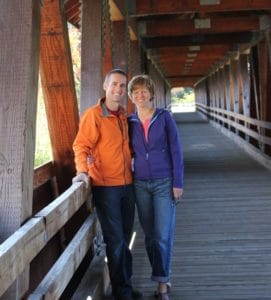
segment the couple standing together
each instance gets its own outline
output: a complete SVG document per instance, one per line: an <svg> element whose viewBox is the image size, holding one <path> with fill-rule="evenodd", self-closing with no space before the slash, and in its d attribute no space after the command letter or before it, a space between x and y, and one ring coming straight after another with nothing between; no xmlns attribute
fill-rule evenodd
<svg viewBox="0 0 271 300"><path fill-rule="evenodd" d="M152 269L152 280L157 282L158 286L155 295L160 300L168 300L168 290L170 286L170 263L172 254L175 222L175 205L181 199L183 183L183 163L181 147L175 122L166 110L152 107L155 93L153 81L147 75L139 75L132 78L128 85L128 93L136 108L136 112L127 118L126 114L121 105L127 94L127 74L119 69L113 69L106 75L103 86L105 93L105 97L99 100L98 104L88 109L81 118L79 130L73 145L77 175L72 182L83 181L88 185L91 179L93 197L106 245L106 251L113 296L115 300L129 300L142 297L140 292L132 288L132 255L128 246L132 235L136 202L139 219L145 235L145 246ZM131 169L133 159L133 172Z"/></svg>

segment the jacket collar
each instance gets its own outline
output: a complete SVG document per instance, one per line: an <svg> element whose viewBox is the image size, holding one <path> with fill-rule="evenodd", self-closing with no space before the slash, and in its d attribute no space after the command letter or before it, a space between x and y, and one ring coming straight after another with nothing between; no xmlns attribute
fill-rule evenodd
<svg viewBox="0 0 271 300"><path fill-rule="evenodd" d="M105 104L105 97L99 99L98 104L100 106L102 114L102 116L107 117L112 116L108 110ZM125 109L121 106L120 105L119 114L122 115L126 115L126 113Z"/></svg>
<svg viewBox="0 0 271 300"><path fill-rule="evenodd" d="M156 108L156 109L153 116L151 120L151 124L152 123L156 120L158 116L162 114L165 110L166 109L161 108ZM137 112L134 113L129 116L129 121L136 122L140 122L140 120L139 120Z"/></svg>

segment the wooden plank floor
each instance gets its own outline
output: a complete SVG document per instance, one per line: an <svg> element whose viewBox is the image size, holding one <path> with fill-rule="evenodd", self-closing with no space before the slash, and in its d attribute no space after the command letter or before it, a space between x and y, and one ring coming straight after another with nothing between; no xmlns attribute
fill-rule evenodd
<svg viewBox="0 0 271 300"><path fill-rule="evenodd" d="M266 169L251 158L229 139L223 135L196 113L184 113L176 116L181 135L185 160L185 191L182 203L178 205L177 209L175 243L174 254L172 262L172 283L173 287L170 296L170 300L224 300L228 299L241 300L258 300L271 299L271 186L270 182L271 172ZM133 251L134 255L134 271L133 282L136 287L143 291L145 299L153 299L153 292L156 286L150 279L150 269L144 246L143 235L137 222L136 227L137 235Z"/></svg>

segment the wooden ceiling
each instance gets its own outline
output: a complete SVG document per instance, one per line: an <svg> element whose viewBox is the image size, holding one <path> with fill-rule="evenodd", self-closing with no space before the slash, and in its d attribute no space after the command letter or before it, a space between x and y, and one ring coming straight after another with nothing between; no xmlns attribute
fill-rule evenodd
<svg viewBox="0 0 271 300"><path fill-rule="evenodd" d="M125 17L125 8L129 11L131 28L145 51L147 57L153 62L165 79L172 87L183 86L192 86L224 64L256 43L264 36L264 30L270 26L271 0L155 0L109 0L112 19L119 19L121 14ZM69 21L80 28L80 0L65 0L65 10Z"/></svg>

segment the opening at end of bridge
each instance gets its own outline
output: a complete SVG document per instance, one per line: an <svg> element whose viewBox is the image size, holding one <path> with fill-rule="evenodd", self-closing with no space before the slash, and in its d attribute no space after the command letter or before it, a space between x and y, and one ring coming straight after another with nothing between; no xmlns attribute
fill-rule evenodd
<svg viewBox="0 0 271 300"><path fill-rule="evenodd" d="M194 89L191 87L176 87L171 89L171 103L167 105L167 109L172 113L193 112L195 111L195 96Z"/></svg>

